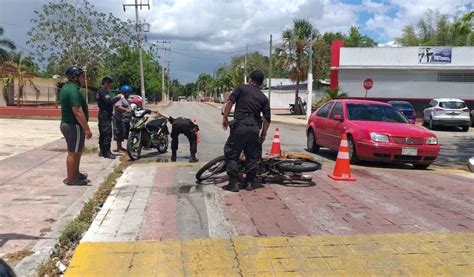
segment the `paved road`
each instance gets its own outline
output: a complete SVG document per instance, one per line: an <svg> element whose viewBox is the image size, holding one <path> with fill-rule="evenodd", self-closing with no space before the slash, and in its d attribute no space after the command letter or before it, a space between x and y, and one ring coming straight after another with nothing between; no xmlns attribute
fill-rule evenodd
<svg viewBox="0 0 474 277"><path fill-rule="evenodd" d="M158 156L150 155L128 167L82 241L66 275L127 275L134 276L158 273L163 275L202 274L209 276L241 274L245 276L265 272L273 276L277 272L335 274L375 274L424 275L448 273L457 275L473 271L472 257L474 246L471 239L474 228L473 177L470 173L448 169L420 171L401 167L372 165L353 167L353 173L358 181L349 183L332 181L326 175L332 171L334 154L323 151L323 170L312 174L314 182L309 184L273 183L251 192L232 193L222 190L225 180L217 179L210 183L197 185L193 177L201 164L187 164L188 147L184 138L180 148L178 163L168 163L170 153ZM221 154L226 135L220 128L219 111L203 103L175 103L164 111L174 116L197 117L201 128L202 142L199 146L199 157L203 162ZM302 151L305 139L301 127L275 125L281 128L281 138L284 151ZM270 138L263 148L268 149L271 142Z"/></svg>

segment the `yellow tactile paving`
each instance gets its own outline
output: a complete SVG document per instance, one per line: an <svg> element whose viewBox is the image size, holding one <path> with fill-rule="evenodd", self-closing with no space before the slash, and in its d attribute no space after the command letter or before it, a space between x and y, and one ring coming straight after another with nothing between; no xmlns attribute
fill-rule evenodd
<svg viewBox="0 0 474 277"><path fill-rule="evenodd" d="M418 233L408 234L303 237L273 237L267 238L245 237L237 237L229 239L201 239L185 241L147 241L116 243L81 243L78 247L65 276L370 276L392 275L417 276L474 276L474 233Z"/></svg>

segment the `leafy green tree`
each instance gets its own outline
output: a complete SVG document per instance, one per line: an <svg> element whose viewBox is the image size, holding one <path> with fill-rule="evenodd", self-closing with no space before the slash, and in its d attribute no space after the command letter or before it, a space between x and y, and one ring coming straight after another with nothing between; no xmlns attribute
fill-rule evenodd
<svg viewBox="0 0 474 277"><path fill-rule="evenodd" d="M403 28L402 35L401 37L396 39L397 42L404 46L457 46L472 45L473 41L474 12L469 12L460 18L450 18L449 16L441 14L438 11L429 9L426 13L424 17L419 20L416 25L408 25Z"/></svg>
<svg viewBox="0 0 474 277"><path fill-rule="evenodd" d="M296 83L295 100L295 104L297 103L299 92L299 84L307 79L308 69L308 49L314 39L318 36L318 32L308 20L300 19L293 19L293 27L285 29L282 35L283 43L276 47L277 65L279 67L288 70L290 79Z"/></svg>
<svg viewBox="0 0 474 277"><path fill-rule="evenodd" d="M333 100L333 99L348 98L348 94L341 89L342 88L336 87L338 88L328 88L324 90L324 92L325 96L317 102L313 103L313 107L311 108L316 108L321 106L327 102Z"/></svg>
<svg viewBox="0 0 474 277"><path fill-rule="evenodd" d="M7 39L1 38L3 36L4 32L4 28L0 26L0 60L0 64L4 62L9 59L9 50L13 50L17 48L16 47L14 43L11 40Z"/></svg>
<svg viewBox="0 0 474 277"><path fill-rule="evenodd" d="M345 44L344 42L345 47L373 47L377 46L377 42L376 44L371 38L366 35L362 35L359 30L360 29L356 26L351 26L348 34L345 38Z"/></svg>
<svg viewBox="0 0 474 277"><path fill-rule="evenodd" d="M29 40L27 43L36 50L36 56L40 62L49 62L52 68L56 67L60 72L64 72L64 69L71 65L87 66L88 70L93 72L97 69L98 65L104 62L107 57L122 45L129 42L130 38L130 22L125 22L109 13L109 14L98 12L92 4L86 0L71 1L63 0L56 0L44 5L40 11L35 11L36 16L31 21L33 25L32 29L28 32Z"/></svg>
<svg viewBox="0 0 474 277"><path fill-rule="evenodd" d="M13 51L9 53L10 59L10 60L21 67L21 70L25 71L30 73L37 74L39 70L39 65L35 62L31 56L28 56L24 57L22 53L23 52L17 52Z"/></svg>
<svg viewBox="0 0 474 277"><path fill-rule="evenodd" d="M465 37L466 39L466 46L471 46L473 38L472 34L474 33L474 11L472 11L467 13L460 19L462 20L457 20L452 26L452 32L458 37ZM462 45L461 42L460 45Z"/></svg>
<svg viewBox="0 0 474 277"><path fill-rule="evenodd" d="M138 91L140 86L140 79L138 53L138 50L129 46L123 46L117 50L117 52L110 55L98 72L98 77L95 85L100 87L100 79L104 76L111 76L114 80L117 87L126 84L131 85L134 90ZM143 63L146 95L149 100L156 101L159 95L161 88L161 70L162 68L159 63L154 57L152 52L148 51L143 51Z"/></svg>
<svg viewBox="0 0 474 277"><path fill-rule="evenodd" d="M211 75L203 73L198 76L196 83L197 88L199 92L203 92L205 94L203 95L208 95L208 93L212 87L212 83L213 79Z"/></svg>

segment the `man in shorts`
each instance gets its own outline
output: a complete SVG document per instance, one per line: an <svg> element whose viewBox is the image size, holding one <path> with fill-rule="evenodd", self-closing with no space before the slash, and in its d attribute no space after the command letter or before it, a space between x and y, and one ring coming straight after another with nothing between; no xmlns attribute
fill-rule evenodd
<svg viewBox="0 0 474 277"><path fill-rule="evenodd" d="M61 106L61 123L60 128L63 135L66 140L68 152L66 164L67 168L67 177L63 182L67 185L87 185L89 181L86 174L79 171L81 157L84 146L85 138L90 139L92 135L88 122L89 116L87 104L79 89L85 85L85 75L83 70L77 66L71 66L66 70L65 74L69 81L61 88L59 95L59 99Z"/></svg>

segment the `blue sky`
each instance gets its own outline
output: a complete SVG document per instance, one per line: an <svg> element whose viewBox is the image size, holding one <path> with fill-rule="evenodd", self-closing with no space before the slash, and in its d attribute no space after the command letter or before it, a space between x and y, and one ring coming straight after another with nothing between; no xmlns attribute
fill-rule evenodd
<svg viewBox="0 0 474 277"><path fill-rule="evenodd" d="M183 82L193 81L201 72L212 73L218 65L229 63L231 56L244 53L246 43L250 44L251 51L259 51L267 55L269 35L273 33L274 41L278 43L281 32L290 25L294 18L308 18L320 32L331 31L347 32L351 25L357 25L363 33L368 35L379 43L384 44L400 36L403 26L417 22L426 12L430 8L452 16L461 14L473 9L472 0L290 0L150 0L151 7L149 11L145 9L140 12L141 17L151 24L151 31L147 36L149 45L155 40L170 40L173 51L166 60L172 60L171 69L172 76ZM29 20L34 16L34 12L49 0L0 0L0 25L6 29L5 36L15 41L19 47L26 49L27 33L31 28ZM134 20L134 12L130 9L124 12L121 4L133 2L132 0L102 0L93 2L99 10L113 13L117 17ZM67 0L73 2L80 2L80 0Z"/></svg>

